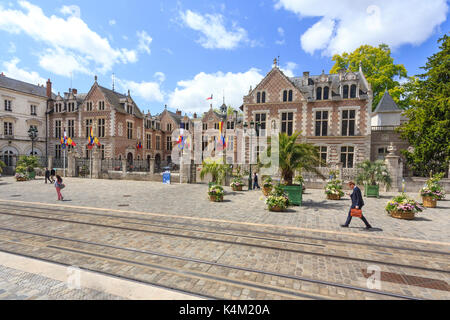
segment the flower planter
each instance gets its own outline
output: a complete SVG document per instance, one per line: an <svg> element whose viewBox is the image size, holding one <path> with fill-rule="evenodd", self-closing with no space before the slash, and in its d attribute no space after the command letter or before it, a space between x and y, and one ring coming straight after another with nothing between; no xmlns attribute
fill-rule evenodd
<svg viewBox="0 0 450 320"><path fill-rule="evenodd" d="M282 186L282 188L287 195L288 195L289 201L290 203L294 205L301 206L302 204L302 194L303 196L302 190L302 186L300 185L293 185L291 186Z"/></svg>
<svg viewBox="0 0 450 320"><path fill-rule="evenodd" d="M341 199L340 195L334 194L327 194L327 199L330 200L339 200Z"/></svg>
<svg viewBox="0 0 450 320"><path fill-rule="evenodd" d="M242 186L232 187L233 192L234 191L243 191L243 186L241 185Z"/></svg>
<svg viewBox="0 0 450 320"><path fill-rule="evenodd" d="M436 208L437 206L437 200L433 197L422 197L423 201L423 203L424 207L429 208Z"/></svg>
<svg viewBox="0 0 450 320"><path fill-rule="evenodd" d="M209 197L211 202L223 202L224 197L222 196L217 197L217 196L210 195Z"/></svg>
<svg viewBox="0 0 450 320"><path fill-rule="evenodd" d="M364 188L365 197L375 197L380 198L379 193L379 185L365 185Z"/></svg>
<svg viewBox="0 0 450 320"><path fill-rule="evenodd" d="M272 206L274 207L269 207L269 211L276 212L283 212L286 210L284 209L283 209L277 206Z"/></svg>
<svg viewBox="0 0 450 320"><path fill-rule="evenodd" d="M268 188L264 187L263 186L262 191L264 195L264 196L268 196L271 191L272 191L272 187Z"/></svg>
<svg viewBox="0 0 450 320"><path fill-rule="evenodd" d="M36 176L36 172L34 170L33 172L29 172L28 174L28 178L31 180L34 180Z"/></svg>
<svg viewBox="0 0 450 320"><path fill-rule="evenodd" d="M415 214L414 212L406 211L391 211L390 213L391 217L398 219L412 220L415 218Z"/></svg>

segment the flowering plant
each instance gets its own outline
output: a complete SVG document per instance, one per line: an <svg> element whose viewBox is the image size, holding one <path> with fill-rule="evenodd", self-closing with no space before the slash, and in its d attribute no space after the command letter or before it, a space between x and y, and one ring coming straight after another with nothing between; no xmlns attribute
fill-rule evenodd
<svg viewBox="0 0 450 320"><path fill-rule="evenodd" d="M419 205L419 203L414 200L410 198L405 194L404 193L394 198L390 201L389 201L385 209L389 214L394 211L410 212L419 213L417 212L421 212L425 209L423 207Z"/></svg>
<svg viewBox="0 0 450 320"><path fill-rule="evenodd" d="M27 181L29 178L27 174L23 173L16 173L15 175L16 181Z"/></svg>
<svg viewBox="0 0 450 320"><path fill-rule="evenodd" d="M443 173L439 173L441 174L436 174L429 179L426 183L426 186L421 189L420 194L423 197L431 197L437 200L441 200L445 199L445 191L443 187L439 184L439 181L444 177Z"/></svg>
<svg viewBox="0 0 450 320"><path fill-rule="evenodd" d="M272 178L270 176L268 177L265 179L264 179L263 183L263 187L266 188L272 188L273 186L272 182L273 182Z"/></svg>
<svg viewBox="0 0 450 320"><path fill-rule="evenodd" d="M235 177L237 178L234 178L230 186L230 187L234 188L238 188L239 187L244 186L242 179L239 177Z"/></svg>
<svg viewBox="0 0 450 320"><path fill-rule="evenodd" d="M222 187L218 185L214 185L209 188L208 195L215 198L216 201L218 201L223 197L225 192L224 191L223 187Z"/></svg>
<svg viewBox="0 0 450 320"><path fill-rule="evenodd" d="M342 183L340 180L336 179L331 179L333 180L329 181L325 187L325 194L330 195L339 195L339 197L340 197L344 196L344 192L342 190L343 188Z"/></svg>
<svg viewBox="0 0 450 320"><path fill-rule="evenodd" d="M268 206L269 210L271 210L276 207L282 210L283 212L289 205L289 199L280 185L277 185L267 198L265 202Z"/></svg>

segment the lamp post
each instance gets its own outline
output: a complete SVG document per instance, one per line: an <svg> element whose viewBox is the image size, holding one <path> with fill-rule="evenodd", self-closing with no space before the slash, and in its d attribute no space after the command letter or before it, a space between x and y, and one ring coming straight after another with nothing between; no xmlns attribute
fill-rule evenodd
<svg viewBox="0 0 450 320"><path fill-rule="evenodd" d="M34 157L34 141L37 139L38 135L38 131L36 127L33 126L32 125L28 131L29 136L32 142L32 154Z"/></svg>
<svg viewBox="0 0 450 320"><path fill-rule="evenodd" d="M253 129L255 128L255 124L252 120L250 123L250 145L249 164L249 180L248 178L249 186L249 190L252 190L252 163L251 165L252 157L252 151L253 151L252 147ZM248 127L247 123L245 123L244 126L244 131L246 132ZM256 123L256 128L257 132L260 126L260 123Z"/></svg>

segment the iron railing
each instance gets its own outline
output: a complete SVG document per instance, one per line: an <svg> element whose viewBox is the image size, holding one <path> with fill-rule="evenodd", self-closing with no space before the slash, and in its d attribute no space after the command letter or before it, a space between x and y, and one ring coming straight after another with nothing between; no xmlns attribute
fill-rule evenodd
<svg viewBox="0 0 450 320"><path fill-rule="evenodd" d="M122 160L116 159L103 159L101 162L101 172L104 173L108 173L108 171L122 171L123 169L122 164Z"/></svg>

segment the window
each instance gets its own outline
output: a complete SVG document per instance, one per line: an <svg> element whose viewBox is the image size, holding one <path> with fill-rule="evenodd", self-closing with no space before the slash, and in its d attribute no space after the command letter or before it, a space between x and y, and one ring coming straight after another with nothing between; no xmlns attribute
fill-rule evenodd
<svg viewBox="0 0 450 320"><path fill-rule="evenodd" d="M315 129L315 136L327 136L328 124L328 111L318 111L316 112Z"/></svg>
<svg viewBox="0 0 450 320"><path fill-rule="evenodd" d="M260 134L260 130L266 130L266 125L267 115L266 113L263 113L259 114L255 114L255 122L260 124L259 131L257 127L257 136L261 135Z"/></svg>
<svg viewBox="0 0 450 320"><path fill-rule="evenodd" d="M68 136L72 138L76 137L75 136L75 120L68 120Z"/></svg>
<svg viewBox="0 0 450 320"><path fill-rule="evenodd" d="M55 158L60 159L62 154L62 146L60 144L56 144L58 145L55 145Z"/></svg>
<svg viewBox="0 0 450 320"><path fill-rule="evenodd" d="M98 119L98 137L100 138L104 138L105 136L105 126L106 128L105 124L106 120L104 119Z"/></svg>
<svg viewBox="0 0 450 320"><path fill-rule="evenodd" d="M235 125L234 121L228 121L227 124L227 129L234 130L234 123Z"/></svg>
<svg viewBox="0 0 450 320"><path fill-rule="evenodd" d="M103 101L99 101L98 104L98 108L100 111L104 111L105 109L105 102Z"/></svg>
<svg viewBox="0 0 450 320"><path fill-rule="evenodd" d="M146 137L146 142L147 150L151 150L152 146L152 136L151 134L147 134Z"/></svg>
<svg viewBox="0 0 450 320"><path fill-rule="evenodd" d="M324 87L323 96L323 100L328 100L329 98L329 87Z"/></svg>
<svg viewBox="0 0 450 320"><path fill-rule="evenodd" d="M316 91L316 100L322 100L322 88L320 87L318 87Z"/></svg>
<svg viewBox="0 0 450 320"><path fill-rule="evenodd" d="M128 139L133 139L133 123L131 122L127 122L127 135Z"/></svg>
<svg viewBox="0 0 450 320"><path fill-rule="evenodd" d="M185 122L187 123L184 123L184 128L185 130L189 130L189 122Z"/></svg>
<svg viewBox="0 0 450 320"><path fill-rule="evenodd" d="M214 123L214 128L215 130L219 130L219 123Z"/></svg>
<svg viewBox="0 0 450 320"><path fill-rule="evenodd" d="M207 123L203 123L203 129L204 131L208 130L208 124Z"/></svg>
<svg viewBox="0 0 450 320"><path fill-rule="evenodd" d="M69 103L68 104L68 110L66 111L71 112L75 112L75 103L73 102Z"/></svg>
<svg viewBox="0 0 450 320"><path fill-rule="evenodd" d="M156 150L161 150L161 136L156 136Z"/></svg>
<svg viewBox="0 0 450 320"><path fill-rule="evenodd" d="M161 126L160 122L156 122L156 128L157 130L161 130Z"/></svg>
<svg viewBox="0 0 450 320"><path fill-rule="evenodd" d="M127 104L127 112L128 114L132 114L133 112L133 110L132 105Z"/></svg>
<svg viewBox="0 0 450 320"><path fill-rule="evenodd" d="M261 103L261 94L259 91L257 94L257 102L258 104Z"/></svg>
<svg viewBox="0 0 450 320"><path fill-rule="evenodd" d="M37 107L36 105L32 105L30 106L31 114L32 115L36 116L37 114Z"/></svg>
<svg viewBox="0 0 450 320"><path fill-rule="evenodd" d="M357 86L355 85L351 85L350 96L350 98L356 98L356 94Z"/></svg>
<svg viewBox="0 0 450 320"><path fill-rule="evenodd" d="M388 148L386 147L382 147L384 148L378 148L378 152L377 159L380 160L385 160L385 156L388 154L389 154Z"/></svg>
<svg viewBox="0 0 450 320"><path fill-rule="evenodd" d="M172 151L172 145L171 136L167 136L166 139L166 150L168 151Z"/></svg>
<svg viewBox="0 0 450 320"><path fill-rule="evenodd" d="M56 103L55 106L55 112L57 113L61 113L62 111L62 103Z"/></svg>
<svg viewBox="0 0 450 320"><path fill-rule="evenodd" d="M59 139L60 138L62 137L62 127L61 129L62 125L61 120L56 120L55 123L55 138Z"/></svg>
<svg viewBox="0 0 450 320"><path fill-rule="evenodd" d="M326 166L327 162L327 160L328 148L326 146L323 146L319 147L319 154L321 162L319 165L320 167L325 166Z"/></svg>
<svg viewBox="0 0 450 320"><path fill-rule="evenodd" d="M4 135L7 136L13 136L13 123L9 122L4 122Z"/></svg>
<svg viewBox="0 0 450 320"><path fill-rule="evenodd" d="M262 92L262 103L266 103L266 92Z"/></svg>
<svg viewBox="0 0 450 320"><path fill-rule="evenodd" d="M149 120L145 120L145 129L150 129L152 127L151 124L152 122Z"/></svg>
<svg viewBox="0 0 450 320"><path fill-rule="evenodd" d="M355 121L356 111L354 110L346 110L342 111L342 136L354 136L355 134Z"/></svg>
<svg viewBox="0 0 450 320"><path fill-rule="evenodd" d="M85 125L86 133L86 137L89 137L90 135L91 129L93 125L93 119L86 119Z"/></svg>
<svg viewBox="0 0 450 320"><path fill-rule="evenodd" d="M347 85L346 84L343 88L343 97L344 99L348 99L349 95L349 86Z"/></svg>
<svg viewBox="0 0 450 320"><path fill-rule="evenodd" d="M203 151L207 150L208 146L208 138L207 136L203 136L202 139L202 151Z"/></svg>
<svg viewBox="0 0 450 320"><path fill-rule="evenodd" d="M170 123L169 122L166 126L168 132L171 132L172 130L172 124Z"/></svg>
<svg viewBox="0 0 450 320"><path fill-rule="evenodd" d="M86 111L92 111L93 109L93 103L91 102L87 102L86 105Z"/></svg>
<svg viewBox="0 0 450 320"><path fill-rule="evenodd" d="M6 111L12 111L12 110L11 106L12 102L11 100L4 100L5 110Z"/></svg>
<svg viewBox="0 0 450 320"><path fill-rule="evenodd" d="M100 147L101 153L101 159L104 160L105 158L105 145L101 145Z"/></svg>
<svg viewBox="0 0 450 320"><path fill-rule="evenodd" d="M287 112L289 113L282 113L281 118L281 131L282 133L286 133L288 136L292 136L293 132L293 115L295 115L291 112Z"/></svg>
<svg viewBox="0 0 450 320"><path fill-rule="evenodd" d="M283 102L287 102L288 94L287 90L284 90L283 95Z"/></svg>
<svg viewBox="0 0 450 320"><path fill-rule="evenodd" d="M291 90L289 90L288 97L288 101L291 102L293 101L293 91Z"/></svg>
<svg viewBox="0 0 450 320"><path fill-rule="evenodd" d="M353 168L354 166L354 147L341 147L341 161L343 164L343 168Z"/></svg>

